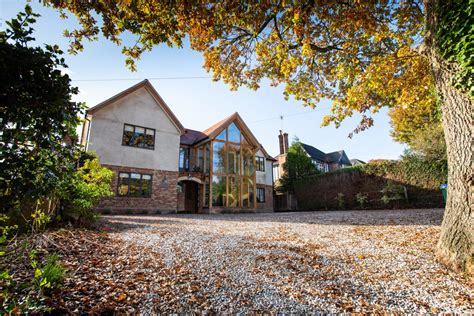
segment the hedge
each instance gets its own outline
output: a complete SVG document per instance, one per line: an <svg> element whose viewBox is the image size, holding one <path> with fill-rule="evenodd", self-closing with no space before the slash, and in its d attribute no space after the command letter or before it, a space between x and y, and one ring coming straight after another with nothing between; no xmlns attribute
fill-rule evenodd
<svg viewBox="0 0 474 316"><path fill-rule="evenodd" d="M298 181L295 185L295 193L298 203L298 210L325 210L350 209L414 208L443 207L443 199L438 185L447 181L447 161L431 161L412 155L404 157L400 160L386 160L372 161L367 164L318 175Z"/></svg>

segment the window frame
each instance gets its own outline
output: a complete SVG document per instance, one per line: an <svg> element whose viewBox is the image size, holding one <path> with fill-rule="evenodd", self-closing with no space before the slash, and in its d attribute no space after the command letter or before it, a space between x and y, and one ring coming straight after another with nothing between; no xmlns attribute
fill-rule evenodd
<svg viewBox="0 0 474 316"><path fill-rule="evenodd" d="M256 190L256 197L257 203L265 203L266 199L265 192L265 188L261 187L257 187ZM263 200L260 201L259 198L259 191L263 193Z"/></svg>
<svg viewBox="0 0 474 316"><path fill-rule="evenodd" d="M117 186L116 191L116 196L122 198L151 198L152 194L153 186L153 174L144 173L136 172L125 172L119 171L118 174ZM151 192L147 195L131 195L130 192L130 183L131 175L132 173L141 175L140 176L140 192L142 192L143 182L143 175L150 176L150 188L149 192ZM119 192L120 186L120 175L123 174L128 174L128 187L127 194L122 196Z"/></svg>
<svg viewBox="0 0 474 316"><path fill-rule="evenodd" d="M256 171L265 172L265 157L258 156L254 156L256 157ZM261 167L263 168L260 168Z"/></svg>
<svg viewBox="0 0 474 316"><path fill-rule="evenodd" d="M152 128L145 127L143 126L126 123L124 123L122 137L122 146L132 147L135 148L151 150L155 150L156 133L156 129ZM127 125L133 127L133 132L135 135L135 130L138 126L138 128L143 128L145 137L146 139L147 131L147 130L152 131L153 131L153 147L141 147L128 144L125 144L123 139L125 131L125 128Z"/></svg>

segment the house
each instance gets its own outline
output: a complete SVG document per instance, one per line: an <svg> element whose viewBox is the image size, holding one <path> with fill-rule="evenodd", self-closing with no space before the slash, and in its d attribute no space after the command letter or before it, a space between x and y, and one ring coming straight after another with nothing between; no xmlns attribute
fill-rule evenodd
<svg viewBox="0 0 474 316"><path fill-rule="evenodd" d="M115 196L101 200L97 209L111 212L170 213L181 211L211 213L227 210L234 211L246 210L250 211L273 210L272 164L275 159L270 156L252 133L238 113L234 113L203 131L192 130L184 127L147 79L87 110L82 135L82 142L86 149L96 152L103 166L115 172L112 185Z"/></svg>
<svg viewBox="0 0 474 316"><path fill-rule="evenodd" d="M349 167L353 166L344 150L337 151L329 153L326 153L310 145L304 143L300 143L307 154L312 160L313 163L320 172L327 172ZM288 150L288 134L281 131L280 130L279 139L280 154L275 157L276 161L273 166L273 179L276 181L283 175L283 164L285 163Z"/></svg>
<svg viewBox="0 0 474 316"><path fill-rule="evenodd" d="M366 164L367 163L363 161L358 159L352 159L350 160L352 165L353 166L354 166Z"/></svg>

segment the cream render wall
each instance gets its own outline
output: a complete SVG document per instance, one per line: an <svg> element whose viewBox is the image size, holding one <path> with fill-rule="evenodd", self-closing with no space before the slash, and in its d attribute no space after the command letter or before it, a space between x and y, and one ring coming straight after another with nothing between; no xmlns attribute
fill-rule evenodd
<svg viewBox="0 0 474 316"><path fill-rule="evenodd" d="M88 150L95 151L99 156L102 164L124 166L171 171L178 171L178 160L180 140L180 132L147 89L143 87L116 101L99 110L93 114L88 145ZM155 129L155 149L152 150L127 146L122 145L124 123Z"/></svg>
<svg viewBox="0 0 474 316"><path fill-rule="evenodd" d="M256 171L256 183L259 184L273 185L272 174L273 170L272 169L272 161L266 160L265 161L265 172L260 171ZM256 156L262 157L265 157L261 150L258 150Z"/></svg>

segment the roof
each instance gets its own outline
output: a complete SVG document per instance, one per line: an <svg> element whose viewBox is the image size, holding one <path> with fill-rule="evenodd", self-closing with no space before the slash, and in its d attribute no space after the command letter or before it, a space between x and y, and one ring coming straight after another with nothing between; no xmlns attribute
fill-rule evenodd
<svg viewBox="0 0 474 316"><path fill-rule="evenodd" d="M312 159L331 163L337 163L347 165L352 165L346 154L344 150L337 151L329 153L325 153L322 151L310 145L302 143L302 145L305 150Z"/></svg>
<svg viewBox="0 0 474 316"><path fill-rule="evenodd" d="M278 160L276 159L268 154L268 153L264 148L262 144L260 144L260 149L264 155L267 160L276 161Z"/></svg>
<svg viewBox="0 0 474 316"><path fill-rule="evenodd" d="M212 139L218 135L229 125L233 122L237 125L246 139L253 143L257 148L261 150L267 160L276 161L276 159L269 155L264 148L262 144L258 143L256 138L245 123L238 113L237 111L214 124L203 131L202 132L190 129L185 129L185 133L181 137L181 144L186 145L194 145L198 143L207 139Z"/></svg>
<svg viewBox="0 0 474 316"><path fill-rule="evenodd" d="M326 161L327 159L326 154L318 149L312 146L307 144L301 143L303 147L306 151L313 159L321 161Z"/></svg>
<svg viewBox="0 0 474 316"><path fill-rule="evenodd" d="M199 142L204 139L207 138L207 135L200 131L198 131L190 129L185 129L185 133L181 135L180 142L181 144L186 145L192 145Z"/></svg>
<svg viewBox="0 0 474 316"><path fill-rule="evenodd" d="M231 123L236 114L238 115L237 111L209 127L202 132L207 135L208 135L216 133L216 131L219 132L224 129L227 125Z"/></svg>
<svg viewBox="0 0 474 316"><path fill-rule="evenodd" d="M352 165L344 150L340 150L338 151L337 151L326 154L327 160L329 162L333 162L345 165Z"/></svg>
<svg viewBox="0 0 474 316"><path fill-rule="evenodd" d="M183 126L171 110L151 84L148 79L146 79L138 83L102 102L93 107L92 107L85 111L89 114L92 114L105 107L138 90L144 88L150 93L157 103L162 109L179 131L183 134L185 133L185 129Z"/></svg>
<svg viewBox="0 0 474 316"><path fill-rule="evenodd" d="M367 163L363 161L358 159L350 159L351 164L354 165L362 164L366 164Z"/></svg>

